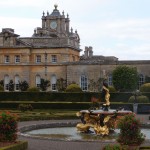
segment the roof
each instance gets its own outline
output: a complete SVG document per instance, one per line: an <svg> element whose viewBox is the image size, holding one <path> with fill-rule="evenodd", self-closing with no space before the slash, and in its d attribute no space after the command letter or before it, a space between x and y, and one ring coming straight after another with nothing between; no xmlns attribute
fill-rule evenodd
<svg viewBox="0 0 150 150"><path fill-rule="evenodd" d="M57 11L57 7L59 6L55 5L55 9L53 11L50 16L61 16L60 12L59 11L58 9Z"/></svg>

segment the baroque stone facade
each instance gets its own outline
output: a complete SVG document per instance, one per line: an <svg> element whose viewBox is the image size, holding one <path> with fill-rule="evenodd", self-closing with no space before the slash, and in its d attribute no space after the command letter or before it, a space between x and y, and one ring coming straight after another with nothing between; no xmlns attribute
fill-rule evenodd
<svg viewBox="0 0 150 150"><path fill-rule="evenodd" d="M124 65L133 66L137 67L139 74L142 75L142 79L143 81L139 84L144 83L145 76L150 76L150 60L144 61L119 61L117 57L112 56L108 57L102 56L97 56L93 55L92 47L85 47L84 55L80 57L80 38L76 30L74 33L72 27L70 30L70 22L69 15L65 16L64 12L61 14L57 8L57 4L51 14L43 12L42 19L42 27L37 27L31 37L21 37L17 34L15 34L14 29L8 28L3 28L0 34L0 80L4 80L4 87L5 91L8 91L8 84L11 79L15 84L15 91L19 91L18 86L19 81L27 81L31 87L39 86L41 78L49 80L51 82L51 86L49 90L56 91L56 80L62 78L67 80L67 84L74 82L80 85L82 89L86 91L88 90L93 91L93 89L89 87L89 83L98 83L98 80L102 78L106 75L108 76L109 83L111 86L111 74L114 68L118 65Z"/></svg>

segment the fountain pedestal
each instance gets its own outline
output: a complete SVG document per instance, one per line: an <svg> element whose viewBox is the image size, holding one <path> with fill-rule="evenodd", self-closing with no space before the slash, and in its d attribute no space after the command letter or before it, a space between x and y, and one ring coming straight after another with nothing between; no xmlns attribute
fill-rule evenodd
<svg viewBox="0 0 150 150"><path fill-rule="evenodd" d="M89 132L91 127L92 128L93 128L96 134L101 135L108 135L110 130L112 130L116 128L116 123L119 118L130 113L132 113L132 111L128 111L124 110L118 111L111 109L109 111L97 110L82 110L76 114L79 118L80 117L82 123L78 123L76 127L78 131L85 132Z"/></svg>

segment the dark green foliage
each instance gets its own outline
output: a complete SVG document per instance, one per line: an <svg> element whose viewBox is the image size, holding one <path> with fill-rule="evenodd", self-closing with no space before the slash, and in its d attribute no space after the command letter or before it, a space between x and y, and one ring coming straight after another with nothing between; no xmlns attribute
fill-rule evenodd
<svg viewBox="0 0 150 150"><path fill-rule="evenodd" d="M18 109L23 112L26 111L32 111L33 109L33 108L31 104L19 104Z"/></svg>
<svg viewBox="0 0 150 150"><path fill-rule="evenodd" d="M140 121L137 119L136 118L134 114L129 114L124 116L120 119L119 120L117 126L120 130L119 137L118 135L117 141L123 145L127 145L136 144L140 145L145 139L145 136L141 132L140 125Z"/></svg>
<svg viewBox="0 0 150 150"><path fill-rule="evenodd" d="M137 103L149 103L149 98L147 96L141 95L139 96L137 96ZM131 96L128 101L130 103L134 103L135 101L135 97L133 96Z"/></svg>
<svg viewBox="0 0 150 150"><path fill-rule="evenodd" d="M4 86L4 80L0 80L0 84L3 88Z"/></svg>
<svg viewBox="0 0 150 150"><path fill-rule="evenodd" d="M116 90L119 91L131 91L135 89L136 89L138 80L138 75L137 70L134 66L134 69L133 67L123 66L118 66L113 72L113 84Z"/></svg>
<svg viewBox="0 0 150 150"><path fill-rule="evenodd" d="M144 84L140 87L140 91L143 92L150 92L150 83L146 83Z"/></svg>
<svg viewBox="0 0 150 150"><path fill-rule="evenodd" d="M71 84L69 85L68 85L65 91L66 92L82 92L82 89L76 84Z"/></svg>
<svg viewBox="0 0 150 150"><path fill-rule="evenodd" d="M61 78L59 80L58 78L56 84L58 91L60 91L61 92L65 90L67 86L67 83L65 79Z"/></svg>
<svg viewBox="0 0 150 150"><path fill-rule="evenodd" d="M109 92L116 92L116 90L113 86L109 86L109 88L108 86Z"/></svg>
<svg viewBox="0 0 150 150"><path fill-rule="evenodd" d="M9 85L9 91L14 91L14 85L13 80L10 80Z"/></svg>
<svg viewBox="0 0 150 150"><path fill-rule="evenodd" d="M145 83L150 83L150 76L146 76L145 79Z"/></svg>
<svg viewBox="0 0 150 150"><path fill-rule="evenodd" d="M17 119L16 115L14 115L8 112L1 112L0 115L0 142L7 141L16 141L17 137Z"/></svg>
<svg viewBox="0 0 150 150"><path fill-rule="evenodd" d="M100 99L101 97L101 93L91 92L83 92L77 93L55 92L41 92L37 91L39 92L0 92L0 101L54 101L52 102L58 101L63 102L67 101L72 102L90 102L93 95L97 95ZM122 102L127 103L129 98L134 94L130 93L124 93L118 92L120 93L110 93L110 102ZM146 96L150 99L150 93L141 93ZM102 101L100 102L105 102L103 101Z"/></svg>
<svg viewBox="0 0 150 150"><path fill-rule="evenodd" d="M109 144L107 145L102 149L105 150L126 150L121 148L123 147L121 147L121 146L116 144L112 145Z"/></svg>
<svg viewBox="0 0 150 150"><path fill-rule="evenodd" d="M19 89L22 91L27 91L28 87L29 89L29 83L28 85L27 81L23 81L19 82Z"/></svg>
<svg viewBox="0 0 150 150"><path fill-rule="evenodd" d="M0 91L4 91L4 87L0 85Z"/></svg>
<svg viewBox="0 0 150 150"><path fill-rule="evenodd" d="M90 108L92 103L90 102L27 102L23 104L31 104L34 109L66 109L79 110L88 109ZM20 103L21 102L1 102L0 108L3 109L1 108L10 109L18 109L18 107ZM131 104L126 104L114 103L116 104L111 104L111 109L118 109L119 107L126 108L124 109L128 108L128 110L132 110L133 109L133 105ZM149 105L148 103L147 105Z"/></svg>
<svg viewBox="0 0 150 150"><path fill-rule="evenodd" d="M1 148L1 150L27 150L28 146L28 142L26 141L19 141L19 142L18 144L18 140L17 143L12 144L14 145L11 145Z"/></svg>
<svg viewBox="0 0 150 150"><path fill-rule="evenodd" d="M40 89L43 91L46 91L47 89L50 85L50 81L49 80L41 79Z"/></svg>
<svg viewBox="0 0 150 150"><path fill-rule="evenodd" d="M29 92L40 92L40 89L37 87L31 87L26 90Z"/></svg>

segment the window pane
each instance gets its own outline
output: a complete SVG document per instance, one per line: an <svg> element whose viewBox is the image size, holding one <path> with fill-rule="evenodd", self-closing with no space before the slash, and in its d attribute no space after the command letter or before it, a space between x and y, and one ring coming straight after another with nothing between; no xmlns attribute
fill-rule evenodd
<svg viewBox="0 0 150 150"><path fill-rule="evenodd" d="M41 82L41 78L38 74L36 77L36 86L39 87L40 87Z"/></svg>
<svg viewBox="0 0 150 150"><path fill-rule="evenodd" d="M57 62L57 56L56 55L52 55L52 62L55 63Z"/></svg>
<svg viewBox="0 0 150 150"><path fill-rule="evenodd" d="M15 63L19 63L20 61L20 57L21 56L17 55L15 57Z"/></svg>
<svg viewBox="0 0 150 150"><path fill-rule="evenodd" d="M54 74L51 78L51 85L52 91L56 91L56 76Z"/></svg>
<svg viewBox="0 0 150 150"><path fill-rule="evenodd" d="M138 90L141 86L141 85L145 83L145 78L143 74L140 74L139 77L138 86Z"/></svg>
<svg viewBox="0 0 150 150"><path fill-rule="evenodd" d="M38 55L36 57L36 62L39 63L41 62L41 57L42 56Z"/></svg>
<svg viewBox="0 0 150 150"><path fill-rule="evenodd" d="M82 75L81 78L81 88L83 91L87 91L88 89L88 81L86 76Z"/></svg>
<svg viewBox="0 0 150 150"><path fill-rule="evenodd" d="M5 63L9 63L10 61L8 54L6 57L5 55Z"/></svg>

